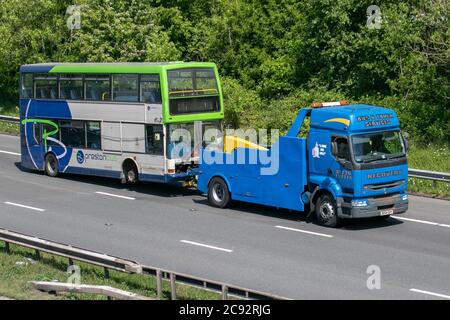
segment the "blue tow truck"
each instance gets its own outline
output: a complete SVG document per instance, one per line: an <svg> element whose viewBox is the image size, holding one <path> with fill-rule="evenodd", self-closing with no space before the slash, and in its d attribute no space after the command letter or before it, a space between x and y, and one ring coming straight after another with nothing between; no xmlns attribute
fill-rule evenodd
<svg viewBox="0 0 450 320"><path fill-rule="evenodd" d="M296 119L285 136L281 137L267 149L250 144L230 150L202 150L201 164L198 170L198 189L207 195L210 205L224 209L234 200L247 202L315 214L319 224L330 227L338 227L343 219L378 217L383 220L391 215L407 212L408 206L408 168L406 155L408 148L407 134L402 134L399 121L394 111L382 107L359 104L351 105L344 101L333 103L314 103L312 108L301 109ZM302 127L307 127L307 137L300 136Z"/></svg>

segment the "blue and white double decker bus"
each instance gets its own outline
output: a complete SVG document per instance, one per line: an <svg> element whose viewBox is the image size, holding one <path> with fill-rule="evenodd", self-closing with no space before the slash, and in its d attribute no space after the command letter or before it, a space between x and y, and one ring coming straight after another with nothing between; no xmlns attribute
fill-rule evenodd
<svg viewBox="0 0 450 320"><path fill-rule="evenodd" d="M221 86L216 65L212 63L196 63L169 62L165 63L109 63L61 64L57 63L28 65L21 66L20 101L22 167L42 171L51 176L56 176L60 173L70 173L119 178L129 182L144 181L167 182L186 180L190 178L190 170L199 163L199 146L194 145L195 137L202 137L206 129L216 129L219 135L224 116Z"/></svg>

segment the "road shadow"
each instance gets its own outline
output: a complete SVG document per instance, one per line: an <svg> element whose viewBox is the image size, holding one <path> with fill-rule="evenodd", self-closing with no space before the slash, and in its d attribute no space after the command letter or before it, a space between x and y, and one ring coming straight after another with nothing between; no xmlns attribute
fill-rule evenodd
<svg viewBox="0 0 450 320"><path fill-rule="evenodd" d="M405 222L395 219L395 217L390 217L385 220L381 220L380 217L374 217L372 218L348 219L344 221L342 229L352 231L359 231L373 229L386 228L395 226L403 224Z"/></svg>
<svg viewBox="0 0 450 320"><path fill-rule="evenodd" d="M26 168L22 167L21 162L15 162L14 164L16 168L20 170L21 172L32 173L37 173L39 172Z"/></svg>
<svg viewBox="0 0 450 320"><path fill-rule="evenodd" d="M317 224L316 218L314 213L309 216L308 212L295 211L284 209L279 209L274 207L270 207L262 205L247 203L238 201L234 201L229 209L233 211L245 214L247 213L285 220L307 223L308 224L312 223ZM381 220L378 216L373 218L347 219L345 218L340 229L352 231L357 231L390 227L391 227L405 223L402 221L398 220L394 217L390 217L385 220ZM205 197L204 199L193 199L194 203L202 205L209 205L208 201Z"/></svg>
<svg viewBox="0 0 450 320"><path fill-rule="evenodd" d="M228 210L245 214L252 214L274 218L299 222L312 223L313 221L312 217L307 217L307 213L299 211L295 211L279 208L272 207L250 203L243 202L239 201L233 201ZM209 206L208 201L206 198L202 199L192 199L194 203L201 205Z"/></svg>
<svg viewBox="0 0 450 320"><path fill-rule="evenodd" d="M75 181L79 183L94 185L96 186L112 188L118 190L122 190L140 193L146 195L152 195L164 197L180 197L197 195L201 194L196 190L191 188L187 188L177 184L168 184L152 182L140 182L132 185L123 183L118 179L103 177L85 175L71 174L60 174L56 179L62 179L68 181ZM25 168L21 166L20 162L16 162L15 165L20 171L43 176L45 173Z"/></svg>

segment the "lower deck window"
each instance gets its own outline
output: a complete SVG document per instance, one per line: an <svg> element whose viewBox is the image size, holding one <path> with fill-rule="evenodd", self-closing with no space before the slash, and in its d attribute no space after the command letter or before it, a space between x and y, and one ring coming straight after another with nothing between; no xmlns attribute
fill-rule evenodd
<svg viewBox="0 0 450 320"><path fill-rule="evenodd" d="M84 148L97 150L101 150L101 124L97 121L80 121L76 120L70 121L62 121L52 120L58 125L59 129L57 133L48 137L61 141L66 147L73 148ZM39 125L39 129L35 129L35 135L39 140L42 136L43 132L49 133L55 131L55 127L47 124ZM47 140L47 146L52 146L59 147L59 144L51 140Z"/></svg>
<svg viewBox="0 0 450 320"><path fill-rule="evenodd" d="M68 121L60 123L61 137L61 142L68 147L75 148L85 148L85 129L82 121Z"/></svg>
<svg viewBox="0 0 450 320"><path fill-rule="evenodd" d="M100 122L85 122L86 136L86 147L89 149L101 149L101 131Z"/></svg>

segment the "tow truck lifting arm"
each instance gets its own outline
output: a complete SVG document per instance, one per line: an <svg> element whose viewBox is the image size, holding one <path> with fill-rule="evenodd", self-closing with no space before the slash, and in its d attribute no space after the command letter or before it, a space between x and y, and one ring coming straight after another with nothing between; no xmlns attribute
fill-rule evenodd
<svg viewBox="0 0 450 320"><path fill-rule="evenodd" d="M311 114L311 108L304 108L298 113L297 117L293 123L291 127L287 133L286 136L291 137L298 137L298 135L304 122L305 118Z"/></svg>

